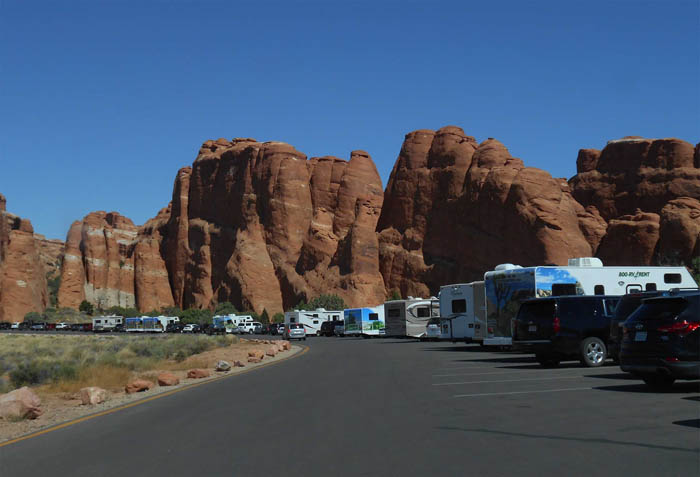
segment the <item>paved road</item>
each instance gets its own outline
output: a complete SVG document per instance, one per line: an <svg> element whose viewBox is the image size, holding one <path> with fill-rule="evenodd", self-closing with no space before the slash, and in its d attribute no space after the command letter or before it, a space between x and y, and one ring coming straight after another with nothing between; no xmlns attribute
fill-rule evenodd
<svg viewBox="0 0 700 477"><path fill-rule="evenodd" d="M613 366L590 370L572 362L553 370L542 369L528 356L444 343L421 343L413 341L311 338L304 343L311 347L308 353L275 366L212 383L0 448L0 474L4 476L67 475L123 476L128 475L393 475L410 476L591 474L596 475L697 475L700 471L700 390L697 383L679 383L671 393L654 393Z"/></svg>

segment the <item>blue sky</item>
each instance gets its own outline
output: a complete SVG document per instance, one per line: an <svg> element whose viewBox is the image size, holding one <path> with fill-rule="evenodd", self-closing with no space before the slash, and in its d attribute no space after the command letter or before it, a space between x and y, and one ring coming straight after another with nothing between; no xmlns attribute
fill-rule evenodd
<svg viewBox="0 0 700 477"><path fill-rule="evenodd" d="M94 210L116 210L141 224L169 202L175 175L179 167L191 164L201 143L208 138L250 137L288 142L309 156L334 155L347 159L352 149L365 149L372 155L385 184L407 131L455 124L480 141L495 136L528 165L542 168L561 178L574 175L577 150L584 147L602 148L607 140L623 136L678 137L694 143L700 141L700 8L697 2L473 2L275 2L81 1L47 2L0 0L0 192L7 196L9 211L31 219L37 232L63 239L71 222Z"/></svg>

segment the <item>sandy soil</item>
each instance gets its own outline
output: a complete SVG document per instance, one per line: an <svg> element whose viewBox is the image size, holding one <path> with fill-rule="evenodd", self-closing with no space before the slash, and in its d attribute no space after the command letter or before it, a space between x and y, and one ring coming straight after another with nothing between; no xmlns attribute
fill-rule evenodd
<svg viewBox="0 0 700 477"><path fill-rule="evenodd" d="M238 344L224 348L216 348L191 357L180 363L169 363L162 369L139 373L135 373L134 377L144 378L153 381L156 385L151 390L127 395L124 391L112 392L108 391L108 397L105 402L97 405L83 405L78 393L51 393L42 388L34 389L41 398L43 414L36 419L11 422L0 418L0 443L85 416L141 400L159 394L186 387L194 384L218 379L224 376L230 376L291 357L304 349L294 344L291 350L278 353L275 357L266 356L261 363L247 363L247 351L254 349L266 350L269 346L259 342L242 340ZM163 387L157 385L157 375L163 371L169 371L179 377L180 385ZM228 372L216 372L214 368L219 360L224 360L233 365L234 361L238 360L244 363L246 367L233 367ZM187 371L194 368L205 368L211 371L210 378L194 379L186 379Z"/></svg>

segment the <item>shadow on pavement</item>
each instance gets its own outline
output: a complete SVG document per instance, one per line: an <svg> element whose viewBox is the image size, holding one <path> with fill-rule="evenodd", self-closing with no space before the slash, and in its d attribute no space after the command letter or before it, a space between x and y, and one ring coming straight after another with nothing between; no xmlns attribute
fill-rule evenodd
<svg viewBox="0 0 700 477"><path fill-rule="evenodd" d="M683 426L696 428L700 429L700 419L689 419L691 420L674 421L673 424Z"/></svg>
<svg viewBox="0 0 700 477"><path fill-rule="evenodd" d="M535 363L536 361L535 357L523 356L518 357L514 357L492 358L470 359L466 359L456 360L453 362L473 362L496 363ZM535 366L538 367L539 363Z"/></svg>
<svg viewBox="0 0 700 477"><path fill-rule="evenodd" d="M593 378L605 379L622 380L631 380L639 382L639 378L638 378L628 373L619 372L621 373L608 374L586 375L582 377Z"/></svg>
<svg viewBox="0 0 700 477"><path fill-rule="evenodd" d="M690 396L686 397L684 397L681 399L696 401L700 402L700 396Z"/></svg>
<svg viewBox="0 0 700 477"><path fill-rule="evenodd" d="M609 386L593 387L597 390L619 392L627 392L649 394L672 394L695 393L700 392L700 383L694 382L684 382L676 383L670 388L666 390L655 390L648 386L642 382L639 384L621 385Z"/></svg>

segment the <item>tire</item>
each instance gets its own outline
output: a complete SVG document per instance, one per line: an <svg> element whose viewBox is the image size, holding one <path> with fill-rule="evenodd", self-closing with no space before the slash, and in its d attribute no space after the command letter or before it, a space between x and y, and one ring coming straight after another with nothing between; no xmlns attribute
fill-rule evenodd
<svg viewBox="0 0 700 477"><path fill-rule="evenodd" d="M587 367L599 367L603 365L607 357L607 349L605 343L597 337L587 337L581 344L581 349L580 351L581 355L580 360L583 365Z"/></svg>
<svg viewBox="0 0 700 477"><path fill-rule="evenodd" d="M643 381L650 387L655 390L666 391L670 389L675 381L674 377L662 374L651 374L642 376Z"/></svg>

